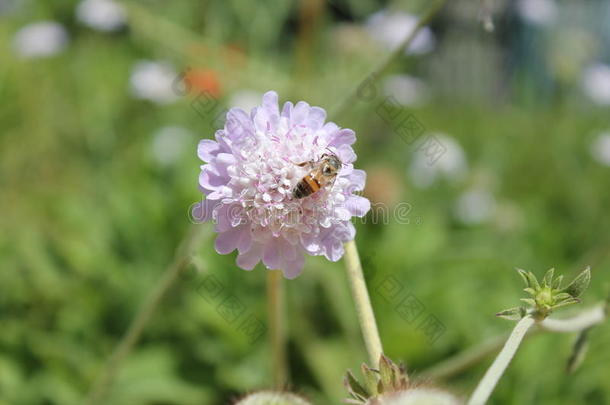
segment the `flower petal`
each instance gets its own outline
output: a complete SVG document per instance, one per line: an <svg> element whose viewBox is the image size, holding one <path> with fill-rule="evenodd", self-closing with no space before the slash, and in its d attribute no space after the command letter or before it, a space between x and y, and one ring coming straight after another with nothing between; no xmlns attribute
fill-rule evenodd
<svg viewBox="0 0 610 405"><path fill-rule="evenodd" d="M253 243L247 251L241 252L237 258L236 262L238 266L242 269L247 270L252 270L261 259L262 253L262 245L258 243Z"/></svg>
<svg viewBox="0 0 610 405"><path fill-rule="evenodd" d="M227 254L238 248L243 237L247 240L249 236L250 230L248 225L242 225L237 227L228 229L227 231L220 233L217 237L215 241L215 247L216 251L220 254Z"/></svg>
<svg viewBox="0 0 610 405"><path fill-rule="evenodd" d="M353 195L348 198L344 204L346 208L352 216L361 217L365 216L371 207L370 201L366 198L357 195Z"/></svg>
<svg viewBox="0 0 610 405"><path fill-rule="evenodd" d="M199 143L197 152L198 156L202 161L207 162L211 162L216 155L217 155L220 150L220 146L216 141L208 139L202 139Z"/></svg>

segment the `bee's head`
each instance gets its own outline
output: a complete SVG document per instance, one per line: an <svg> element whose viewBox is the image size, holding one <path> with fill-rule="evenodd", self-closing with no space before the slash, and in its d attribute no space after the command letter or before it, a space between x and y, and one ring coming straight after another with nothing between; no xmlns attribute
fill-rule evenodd
<svg viewBox="0 0 610 405"><path fill-rule="evenodd" d="M341 160L334 154L322 154L323 167L322 168L323 174L328 176L335 175L338 173L342 166Z"/></svg>

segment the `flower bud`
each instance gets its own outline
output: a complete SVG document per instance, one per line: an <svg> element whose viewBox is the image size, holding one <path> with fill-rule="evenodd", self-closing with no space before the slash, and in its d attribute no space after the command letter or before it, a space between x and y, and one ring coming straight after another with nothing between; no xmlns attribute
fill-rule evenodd
<svg viewBox="0 0 610 405"><path fill-rule="evenodd" d="M250 394L239 400L235 405L311 405L309 402L298 396L292 393L287 392L265 391L261 391L256 393Z"/></svg>
<svg viewBox="0 0 610 405"><path fill-rule="evenodd" d="M378 397L378 398L369 400L366 405L459 405L461 402L450 393L436 389L430 388L416 388L403 391L400 391Z"/></svg>

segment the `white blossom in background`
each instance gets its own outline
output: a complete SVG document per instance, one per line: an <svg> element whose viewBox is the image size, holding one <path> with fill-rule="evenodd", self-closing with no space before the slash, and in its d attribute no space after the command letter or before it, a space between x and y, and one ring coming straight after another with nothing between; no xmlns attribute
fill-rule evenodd
<svg viewBox="0 0 610 405"><path fill-rule="evenodd" d="M126 12L122 5L112 0L82 0L77 7L76 12L77 19L83 24L95 29L102 31L114 31L124 27L126 20Z"/></svg>
<svg viewBox="0 0 610 405"><path fill-rule="evenodd" d="M24 1L22 0L0 0L0 16L13 14L22 8Z"/></svg>
<svg viewBox="0 0 610 405"><path fill-rule="evenodd" d="M260 106L260 100L262 99L263 93L261 92L249 89L242 89L233 92L230 96L228 102L229 108L240 108L249 113L255 107Z"/></svg>
<svg viewBox="0 0 610 405"><path fill-rule="evenodd" d="M430 186L439 179L443 178L451 182L456 182L462 180L468 171L467 159L463 149L455 139L445 134L439 133L429 134L444 147L444 152L436 161L432 162L424 150L416 147L414 151L411 164L408 170L408 174L413 184L421 188L425 188Z"/></svg>
<svg viewBox="0 0 610 405"><path fill-rule="evenodd" d="M382 10L368 17L365 23L365 27L370 36L376 41L393 50L398 46L415 27L418 21L417 17L407 13ZM415 54L423 54L429 52L434 48L435 42L434 35L429 27L424 27L418 33L408 49L404 53Z"/></svg>
<svg viewBox="0 0 610 405"><path fill-rule="evenodd" d="M157 163L163 166L169 166L175 164L178 160L184 156L185 152L191 148L191 144L195 139L194 134L184 128L177 126L167 126L161 128L153 134L152 145L152 155Z"/></svg>
<svg viewBox="0 0 610 405"><path fill-rule="evenodd" d="M420 79L407 75L406 74L388 76L383 83L383 89L386 96L391 96L399 103L405 106L418 106L426 103L429 98L429 89L426 83Z"/></svg>
<svg viewBox="0 0 610 405"><path fill-rule="evenodd" d="M149 100L158 104L167 104L176 101L178 97L172 85L178 75L171 65L163 62L150 61L144 60L136 63L132 69L130 80L131 89L132 93L136 98Z"/></svg>
<svg viewBox="0 0 610 405"><path fill-rule="evenodd" d="M550 25L556 21L558 12L557 10L557 6L554 0L518 0L517 5L517 11L520 17L525 21L533 25L544 26Z"/></svg>
<svg viewBox="0 0 610 405"><path fill-rule="evenodd" d="M511 201L501 201L496 204L492 221L497 230L504 232L511 232L522 228L525 222L525 217L523 212L519 205Z"/></svg>
<svg viewBox="0 0 610 405"><path fill-rule="evenodd" d="M610 66L601 63L597 63L585 69L582 76L582 85L584 93L595 103L601 105L610 105Z"/></svg>
<svg viewBox="0 0 610 405"><path fill-rule="evenodd" d="M467 225L475 225L483 223L492 218L496 210L496 202L494 197L490 192L485 189L479 188L475 188L462 193L458 198L455 204L455 215L459 221Z"/></svg>
<svg viewBox="0 0 610 405"><path fill-rule="evenodd" d="M68 41L68 35L66 30L61 24L51 21L40 21L25 26L15 33L13 40L13 47L16 53L25 58L40 58L53 56L64 50Z"/></svg>
<svg viewBox="0 0 610 405"><path fill-rule="evenodd" d="M590 150L591 154L595 160L602 164L606 166L610 166L610 132L603 132L597 136L595 140L591 143Z"/></svg>

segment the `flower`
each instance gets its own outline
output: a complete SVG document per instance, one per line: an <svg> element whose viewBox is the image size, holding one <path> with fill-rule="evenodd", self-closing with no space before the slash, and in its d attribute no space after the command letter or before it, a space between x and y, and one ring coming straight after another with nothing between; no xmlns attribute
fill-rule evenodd
<svg viewBox="0 0 610 405"><path fill-rule="evenodd" d="M94 29L102 31L116 31L123 27L126 21L126 13L122 5L112 0L82 0L76 10L76 18L82 23Z"/></svg>
<svg viewBox="0 0 610 405"><path fill-rule="evenodd" d="M463 193L459 196L455 204L455 213L458 219L463 223L467 225L474 225L483 223L492 217L496 209L496 202L492 193L483 188L474 188Z"/></svg>
<svg viewBox="0 0 610 405"><path fill-rule="evenodd" d="M584 70L582 78L582 86L585 94L595 103L603 106L610 105L610 66L601 63L597 63L591 66L590 66Z"/></svg>
<svg viewBox="0 0 610 405"><path fill-rule="evenodd" d="M184 154L189 144L193 139L194 137L192 133L186 129L178 126L167 126L160 129L153 134L152 145L152 155L155 160L160 166L167 167L175 164Z"/></svg>
<svg viewBox="0 0 610 405"><path fill-rule="evenodd" d="M393 50L397 47L416 26L418 22L418 18L408 13L391 11L386 9L375 13L368 18L365 24L369 34L375 41L380 43ZM429 27L423 27L417 34L408 49L405 49L405 53L412 54L424 54L429 52L434 48L435 42L434 35Z"/></svg>
<svg viewBox="0 0 610 405"><path fill-rule="evenodd" d="M197 94L204 93L208 94L212 97L217 98L221 95L221 86L216 71L208 69L188 69L184 76L184 80L185 84L190 91L193 91Z"/></svg>
<svg viewBox="0 0 610 405"><path fill-rule="evenodd" d="M383 82L384 95L393 97L397 102L405 106L418 106L425 103L429 97L429 90L427 84L420 79L403 74L389 75Z"/></svg>
<svg viewBox="0 0 610 405"><path fill-rule="evenodd" d="M43 21L27 25L22 28L14 35L13 46L16 52L23 58L38 58L54 56L65 48L68 41L68 35L65 29L61 24L51 21Z"/></svg>
<svg viewBox="0 0 610 405"><path fill-rule="evenodd" d="M299 275L304 265L304 254L323 255L331 261L338 261L344 253L343 243L354 238L356 230L350 220L352 216L363 217L371 207L368 199L352 193L364 189L365 172L352 167L357 157L350 145L356 141L355 134L351 129L342 129L332 122L325 123L326 113L322 108L309 106L305 101L294 105L290 102L285 103L280 113L278 105L278 95L271 91L264 94L262 105L253 109L249 115L238 107L228 110L225 128L216 132L215 140L204 139L198 145L198 157L208 164L202 165L199 180L200 188L207 198L193 209L193 216L201 221L214 221L218 235L215 242L216 251L223 255L238 249L237 265L242 269L252 270L260 260L269 269L282 269L286 278L293 278ZM335 154L341 160L342 166L331 187L325 187L307 197L298 199L292 196L292 189L309 171L299 163L319 160L323 154Z"/></svg>
<svg viewBox="0 0 610 405"><path fill-rule="evenodd" d="M423 146L418 148L414 153L413 159L408 169L408 173L412 181L417 187L424 188L430 187L438 178L444 178L453 183L458 182L464 178L468 171L467 159L464 150L454 138L442 133L436 133L432 135L443 147L442 155L436 159L430 160L430 156L426 152Z"/></svg>
<svg viewBox="0 0 610 405"><path fill-rule="evenodd" d="M556 3L552 0L519 0L517 3L517 10L521 18L525 21L533 25L544 26L552 24L557 18L558 11Z"/></svg>
<svg viewBox="0 0 610 405"><path fill-rule="evenodd" d="M562 285L564 275L554 277L554 267L548 270L540 282L531 271L527 271L520 269L516 269L522 278L526 286L523 290L529 294L532 298L523 298L520 300L530 307L523 306L510 308L497 313L496 316L510 320L519 320L528 314L539 320L543 319L550 315L555 309L573 304L580 303L582 294L588 289L591 278L591 272L589 266L576 276L570 284L564 287Z"/></svg>
<svg viewBox="0 0 610 405"><path fill-rule="evenodd" d="M149 100L158 104L167 104L175 101L178 97L173 88L173 84L177 75L174 69L167 63L144 60L136 63L132 70L130 81L131 89L132 93L136 98Z"/></svg>
<svg viewBox="0 0 610 405"><path fill-rule="evenodd" d="M262 391L253 393L246 396L235 403L235 405L312 405L308 401L297 395L289 392L273 391Z"/></svg>
<svg viewBox="0 0 610 405"><path fill-rule="evenodd" d="M394 393L382 396L376 401L367 403L373 405L459 405L460 401L454 396L448 392L433 388L417 388L407 391Z"/></svg>

